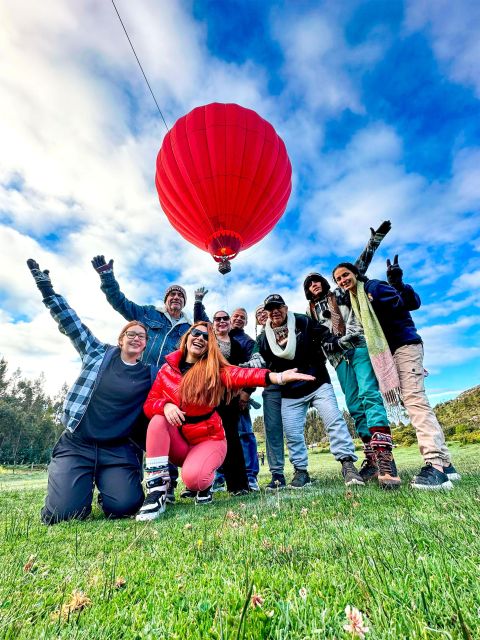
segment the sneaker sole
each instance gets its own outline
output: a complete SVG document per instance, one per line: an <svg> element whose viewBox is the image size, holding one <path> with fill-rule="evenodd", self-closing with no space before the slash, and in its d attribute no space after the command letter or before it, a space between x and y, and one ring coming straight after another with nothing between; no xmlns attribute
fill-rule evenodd
<svg viewBox="0 0 480 640"><path fill-rule="evenodd" d="M300 490L311 486L312 484L312 482L308 482L301 486L295 486L291 484L287 485L289 489Z"/></svg>
<svg viewBox="0 0 480 640"><path fill-rule="evenodd" d="M454 473L452 474L445 474L447 475L449 480L452 481L457 481L461 480L461 475L458 473Z"/></svg>
<svg viewBox="0 0 480 640"><path fill-rule="evenodd" d="M215 488L212 489L213 494L214 493L221 492L226 492L226 488L224 485L223 487Z"/></svg>
<svg viewBox="0 0 480 640"><path fill-rule="evenodd" d="M274 488L269 486L265 487L265 491L275 492L276 491L281 490L285 490L286 489L286 485L281 485Z"/></svg>
<svg viewBox="0 0 480 640"><path fill-rule="evenodd" d="M196 506L203 506L214 503L213 502L213 500L206 500L200 501L196 500L195 503Z"/></svg>
<svg viewBox="0 0 480 640"><path fill-rule="evenodd" d="M453 489L453 485L450 481L446 481L448 482L445 482L440 485L432 485L416 484L413 482L411 483L411 487L415 489L422 490L432 491L439 490L451 490Z"/></svg>
<svg viewBox="0 0 480 640"><path fill-rule="evenodd" d="M353 479L345 483L345 486L365 486L365 481L356 479Z"/></svg>
<svg viewBox="0 0 480 640"><path fill-rule="evenodd" d="M147 513L137 514L135 518L136 521L151 521L156 519L160 517L165 511L165 509L161 510L154 513Z"/></svg>
<svg viewBox="0 0 480 640"><path fill-rule="evenodd" d="M384 479L380 480L380 478L378 483L380 488L386 490L390 490L397 489L401 487L401 480L399 479L396 480L392 479Z"/></svg>

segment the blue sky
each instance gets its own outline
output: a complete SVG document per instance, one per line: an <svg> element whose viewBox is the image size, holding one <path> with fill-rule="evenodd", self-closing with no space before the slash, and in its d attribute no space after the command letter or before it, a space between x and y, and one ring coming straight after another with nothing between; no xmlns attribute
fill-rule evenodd
<svg viewBox="0 0 480 640"><path fill-rule="evenodd" d="M414 317L425 343L428 392L433 402L443 401L478 383L480 370L480 213L480 4L439 0L348 2L232 0L160 1L116 2L169 126L195 106L212 102L235 102L253 109L270 121L285 141L293 166L293 191L284 217L266 239L234 259L232 273L223 279L211 258L179 237L161 212L154 184L155 158L166 133L111 4L94 0L78 4L50 0L48 12L39 3L6 1L0 8L2 63L0 70L0 243L0 353L31 377L44 371L51 393L74 378L79 365L70 344L58 334L31 281L24 262L31 256L50 269L53 281L99 338L113 342L123 321L106 303L89 260L100 253L115 259L115 271L126 296L141 303L162 301L164 288L175 281L186 286L191 312L194 289L203 283L210 291L205 301L208 311L244 305L250 312L271 292L282 293L293 311L304 311L303 276L315 268L328 276L336 262L357 257L369 235L369 228L389 218L394 226L374 260L368 275L384 279L386 258L398 253L406 278L418 291L424 304Z"/></svg>

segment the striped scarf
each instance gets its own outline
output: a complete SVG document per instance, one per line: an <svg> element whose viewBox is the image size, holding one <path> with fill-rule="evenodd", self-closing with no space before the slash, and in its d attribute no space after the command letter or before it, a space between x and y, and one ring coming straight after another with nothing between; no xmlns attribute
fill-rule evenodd
<svg viewBox="0 0 480 640"><path fill-rule="evenodd" d="M357 287L356 294L350 293L351 304L354 312L364 328L365 337L372 365L379 384L380 391L388 405L401 404L400 383L396 366L383 331L364 288L364 282L357 280Z"/></svg>

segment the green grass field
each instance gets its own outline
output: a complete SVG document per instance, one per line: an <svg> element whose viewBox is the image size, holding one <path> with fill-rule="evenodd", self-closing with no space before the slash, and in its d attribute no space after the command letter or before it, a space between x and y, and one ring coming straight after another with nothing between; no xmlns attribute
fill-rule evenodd
<svg viewBox="0 0 480 640"><path fill-rule="evenodd" d="M263 493L235 499L216 494L214 505L201 507L179 500L158 522L106 521L97 508L89 521L46 527L39 524L38 513L44 498L45 473L0 473L0 638L142 639L265 638L284 640L358 637L344 631L346 604L363 611L368 639L480 639L480 591L478 583L480 564L480 445L464 447L453 447L455 464L464 477L452 492L422 493L409 489L408 480L421 464L416 448L397 450L396 459L405 482L401 491L383 493L375 486L346 492L339 474L339 465L327 454L311 455L311 470L316 481L313 488L270 495Z"/></svg>

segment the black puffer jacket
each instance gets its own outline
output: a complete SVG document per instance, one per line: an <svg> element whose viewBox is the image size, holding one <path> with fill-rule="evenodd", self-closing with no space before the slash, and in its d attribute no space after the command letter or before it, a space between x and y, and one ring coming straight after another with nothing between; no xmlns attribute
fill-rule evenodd
<svg viewBox="0 0 480 640"><path fill-rule="evenodd" d="M288 360L274 355L269 345L265 331L258 335L254 351L258 351L266 362L266 366L272 371L279 372L294 368L297 368L299 372L315 376L315 381L300 381L281 386L282 396L288 398L300 398L310 394L323 384L331 381L325 365L325 357L321 349L321 343L332 339L330 332L324 327L317 324L305 314L293 314L295 318L296 350L293 360Z"/></svg>

